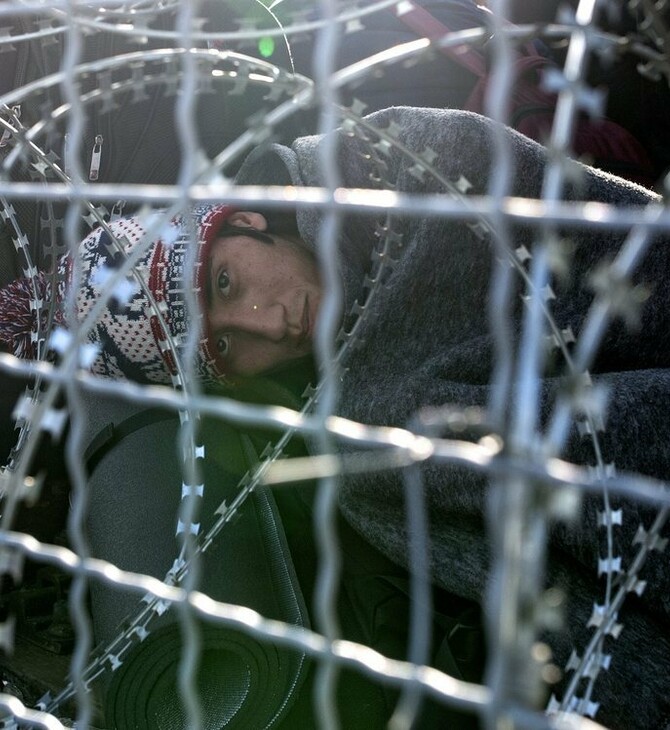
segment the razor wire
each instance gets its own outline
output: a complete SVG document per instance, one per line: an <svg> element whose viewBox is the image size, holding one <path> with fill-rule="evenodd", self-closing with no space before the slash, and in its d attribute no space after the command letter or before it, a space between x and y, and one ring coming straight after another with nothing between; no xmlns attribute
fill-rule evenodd
<svg viewBox="0 0 670 730"><path fill-rule="evenodd" d="M187 499L177 527L186 539L163 583L149 576L133 576L89 558L74 532L69 535L79 554L12 532L13 511L20 500L39 499L39 481L26 471L41 432L62 433L67 415L54 404L67 382L94 389L95 384L83 372L95 354L82 345L98 315L134 271L132 257L108 279L88 320L69 326L70 336L53 326L56 304L35 300L39 367L2 356L2 370L38 374L36 384L17 405L18 441L3 472L2 566L20 576L19 554L58 564L76 576L94 575L132 587L144 596L138 609L111 643L97 648L73 666L76 674L56 697L43 697L33 711L3 695L7 728L19 723L62 728L58 713L77 690L79 721L84 727L92 721L86 691L94 680L115 667L152 631L152 620L176 603L184 632L200 612L271 641L286 641L318 657L323 672L317 685L323 727L337 727L332 678L339 664L345 661L406 687L408 699L417 688L448 703L476 706L492 727L507 719L512 727L590 726L555 712L597 715L596 678L608 666L602 639L620 633L617 615L627 594L645 590L638 576L649 552L666 547L661 532L667 519L667 491L640 477L621 477L601 457L602 407L587 374L609 318L635 306L629 290L617 300L611 282L628 282L654 231L669 231L667 206L660 204L630 217L635 223L619 255L606 271L580 337L556 325L551 314L550 266L557 238L554 228L564 221L607 227L620 213L606 208L590 222L587 205L560 205L561 190L569 173L571 128L580 109L595 102L583 84L584 66L592 53L630 53L641 58L640 71L655 78L669 77L665 4L640 0L628 4L644 16L635 36L616 36L598 29L594 12L607 3L583 0L574 15L564 15L557 24L514 27L494 24L496 71L505 90L505 55L520 38L564 38L568 49L562 77L552 79L559 98L543 195L535 218L540 234L533 251L514 248L505 229L513 219L504 147L487 198L470 198L468 179L444 180L432 163L436 152L404 149L395 130L373 128L364 118L364 104L339 105L336 93L405 62L421 63L439 48L482 43L492 30L477 28L395 47L338 70L332 64L336 32L363 32L379 10L409 11L409 2L323 3L321 17L310 7L282 16L281 1L234 31L204 33L188 2L33 3L14 1L1 9L2 16L36 17L37 29L26 33L0 27L0 51L38 39L46 44L56 36L114 33L138 48L92 62L75 58L57 73L3 94L2 141L13 148L2 165L2 215L29 278L37 275L29 240L17 220L11 198L20 185L11 177L27 159L35 177L21 195L54 195L53 200L84 208L89 227L105 226L119 252L123 246L109 228L110 210L94 203L123 198L123 186L97 194L84 173L66 169L71 152L54 152L50 141L58 127L89 107L111 105L126 92L140 99L147 89L160 86L182 106L181 148L191 150L176 186L138 186L131 191L134 202L146 201L147 246L157 232L164 236L172 216L200 198L235 200L322 208L333 224L324 232L324 266L332 267L338 220L347 210L375 209L379 212L378 243L366 285L367 297L353 313L353 325L331 344L338 317L334 282L329 288L334 308L324 319L316 354L325 376L306 392L302 410L280 416L275 409L247 408L245 423L285 428L240 482L234 501L220 505L213 527L200 534ZM189 581L189 567L211 546L259 485L321 477L322 509L313 529L324 537L333 530L334 483L348 473L420 464L425 461L459 461L484 471L497 483L503 520L493 569L505 588L487 598L492 636L510 621L516 628L514 639L494 643L486 686L471 686L423 664L401 663L339 638L333 610L337 583L337 546L325 540L317 623L323 634L270 621L200 595ZM395 226L399 213L420 211L422 202L398 194L380 202L378 191L340 191L336 178L314 196L278 189L237 191L224 171L285 120L313 107L321 111L321 133L335 130L366 146L372 175L387 192L394 186L384 178L385 157L391 149L407 158L417 178L438 182L443 195L423 203L432 215L451 215L465 220L476 235L495 241L503 261L495 292L505 301L505 277L517 276L525 283L528 303L517 429L499 434L531 458L531 465L501 458L494 443L468 445L456 439L428 436L417 421L415 431L387 430L332 419L339 373L393 261L401 235ZM598 522L605 531L606 555L593 572L605 574L606 587L589 623L595 629L588 647L576 647L565 669L573 674L564 697L551 700L547 716L535 711L544 668L531 654L550 609L527 611L529 605L548 601L539 575L524 571L528 555L544 555L549 520L574 512L579 490L597 490L604 497ZM264 106L249 121L247 129L213 160L199 159L193 125L187 122L188 100L214 86L234 98L252 87L264 89ZM163 403L179 411L186 435L206 410L233 421L239 412L229 400L200 394L189 368L194 342L183 353L167 336L167 346L179 368L174 394L162 394ZM267 37L295 38L315 32L324 54L315 72L316 83L266 61L218 46L243 47ZM638 552L630 565L622 567L612 536L623 515L610 507L608 495L620 491L658 500L657 521L637 533ZM545 328L575 381L576 392L559 400L545 433L538 432L537 385L546 348ZM562 481L556 458L564 445L576 403L583 413L582 430L591 437L596 465L591 474L566 467ZM20 106L61 85L68 99L31 126L24 126ZM295 433L316 434L323 453L296 463L280 458ZM184 476L187 495L199 485L194 462L206 456L191 430ZM362 446L375 446L375 458L334 456L334 439L355 437ZM508 397L513 380L501 338L496 383L501 401ZM104 386L121 397L151 400L156 395L122 382ZM66 227L72 252L78 243L73 215L60 222L50 208L50 230ZM76 633L85 637L85 598L81 594L72 609ZM186 688L182 697L189 710L188 728L203 724L193 694ZM490 96L490 116L505 122L503 92ZM548 500L538 497L537 480L565 486ZM410 702L394 716L395 727L410 727L413 711ZM173 30L151 26L175 11L181 21ZM76 442L70 440L74 470L85 481ZM185 688L189 686L197 656L182 665ZM12 646L11 618L2 627L3 645ZM165 42L168 48L141 49L146 40ZM75 127L67 142L73 151L82 132ZM62 357L57 365L46 357L49 347ZM152 301L155 316L163 318L158 302ZM61 285L53 269L52 292ZM505 2L489 4L502 14ZM54 242L53 265L59 252Z"/></svg>

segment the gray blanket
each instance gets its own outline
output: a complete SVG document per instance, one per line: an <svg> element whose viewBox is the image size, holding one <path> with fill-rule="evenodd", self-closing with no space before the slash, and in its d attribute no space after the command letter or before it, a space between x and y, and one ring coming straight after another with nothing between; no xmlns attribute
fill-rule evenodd
<svg viewBox="0 0 670 730"><path fill-rule="evenodd" d="M347 216L339 243L340 273L345 302L342 331L349 332L359 315L355 305L365 303L380 237L380 223L394 231L388 252L396 262L366 307L355 346L347 353L337 413L365 423L406 426L422 406L488 406L495 355L488 308L495 254L492 236L470 221L424 216L392 215L387 218L363 214ZM620 316L611 324L590 370L594 383L607 385L609 398L598 442L604 464L664 479L670 474L670 369L668 239L657 238L638 265L631 284L647 283L650 291L635 324ZM467 195L487 194L494 154L492 121L460 111L396 108L373 114L351 134L341 134L338 157L342 186L394 190L411 193L444 192L449 184L470 185ZM598 676L593 699L602 703L595 719L618 728L665 728L670 717L668 611L668 574L663 553L652 553L639 577L649 579L645 593L628 599L618 619L625 625L617 641L608 637L606 649L612 653L611 667ZM491 565L485 519L486 479L469 469L427 464L422 469L430 515L433 579L450 592L481 600ZM572 646L580 653L593 630L585 626L595 603L603 603L604 582L598 580L598 557L603 555L603 531L597 524L603 501L598 496L584 499L580 519L574 524L557 524L551 538L548 584L563 584L571 597L566 630L550 637L558 662L565 662ZM340 506L347 519L369 541L395 561L407 566L407 538L402 475L395 470L344 479L340 494ZM552 283L556 296L549 305L557 328L579 336L594 295L593 277L620 249L626 232L577 227L560 231L569 238L569 275L557 272ZM254 151L240 170L237 183L323 185L319 136L297 139L290 149L276 145ZM580 165L579 174L564 192L564 198L641 206L659 199L648 190ZM547 150L508 129L504 132L514 163L510 195L537 199L541 194ZM613 509L622 508L623 524L614 529L615 551L626 569L635 551L632 541L641 523L648 527L657 510L614 499ZM541 392L541 418L544 423L558 396L573 385L560 358L548 357ZM582 464L595 464L594 443L574 422L566 448L558 456ZM296 218L301 237L313 247L318 246L320 217L317 210L299 209ZM518 341L521 324L522 278L516 275L510 311L510 340ZM534 233L529 226L511 225L512 247L534 252ZM389 129L399 144L390 146L372 130ZM425 174L417 164L417 154L430 161L434 174ZM615 281L606 281L604 293L618 294Z"/></svg>

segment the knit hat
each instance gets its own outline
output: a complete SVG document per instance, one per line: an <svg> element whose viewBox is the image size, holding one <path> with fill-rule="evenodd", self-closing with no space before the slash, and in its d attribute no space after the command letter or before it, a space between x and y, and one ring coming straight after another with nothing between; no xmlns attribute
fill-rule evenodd
<svg viewBox="0 0 670 730"><path fill-rule="evenodd" d="M99 226L80 243L79 254L81 277L77 300L77 317L81 322L95 305L114 269L118 269L125 258L114 244L110 232L121 245L126 256L130 256L139 244L145 247L134 268L157 305L167 328L166 332L145 290L133 276L114 288L113 296L88 333L87 341L100 349L91 369L96 374L117 379L125 378L136 382L181 385L175 362L175 351L171 349L168 336L177 350L182 350L189 332L185 293L188 286L195 290L199 305L198 326L202 334L198 348L196 371L201 380L220 383L226 370L202 314L205 310L204 286L210 247L223 223L235 210L228 205L202 205L192 209L190 221L179 215L164 223L158 238L147 245L145 241L147 230L161 212L147 217L120 218L108 225L109 231ZM15 323L20 318L22 324L8 335L12 322L0 321L0 340L7 342L18 356L35 356L26 345L26 316L16 318L16 309L30 309L32 294L22 307L17 306L18 289L29 290L33 287L16 282L0 294L0 306L3 298L12 302ZM186 270L191 231L197 231L195 270L190 276ZM60 263L61 278L68 281L71 276L72 260L65 256ZM38 294L48 300L50 287L44 276L37 276L37 284L45 289ZM31 312L30 325L34 332L36 327L35 314Z"/></svg>

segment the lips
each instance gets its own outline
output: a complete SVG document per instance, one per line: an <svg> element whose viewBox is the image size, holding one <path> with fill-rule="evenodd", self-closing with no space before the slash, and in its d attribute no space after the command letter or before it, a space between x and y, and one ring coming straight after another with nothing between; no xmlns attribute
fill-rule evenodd
<svg viewBox="0 0 670 730"><path fill-rule="evenodd" d="M301 317L301 331L297 342L300 347L309 340L311 335L311 323L309 307L309 298L307 292L304 299L302 316Z"/></svg>

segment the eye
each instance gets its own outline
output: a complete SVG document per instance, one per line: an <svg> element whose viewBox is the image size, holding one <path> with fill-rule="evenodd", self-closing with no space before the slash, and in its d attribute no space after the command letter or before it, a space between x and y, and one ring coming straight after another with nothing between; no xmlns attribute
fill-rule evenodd
<svg viewBox="0 0 670 730"><path fill-rule="evenodd" d="M229 353L230 349L230 335L226 334L220 336L217 341L217 348L219 353L222 357L226 357Z"/></svg>
<svg viewBox="0 0 670 730"><path fill-rule="evenodd" d="M217 286L219 293L226 297L229 295L231 286L230 282L230 278L226 270L221 270L218 275L217 282Z"/></svg>

